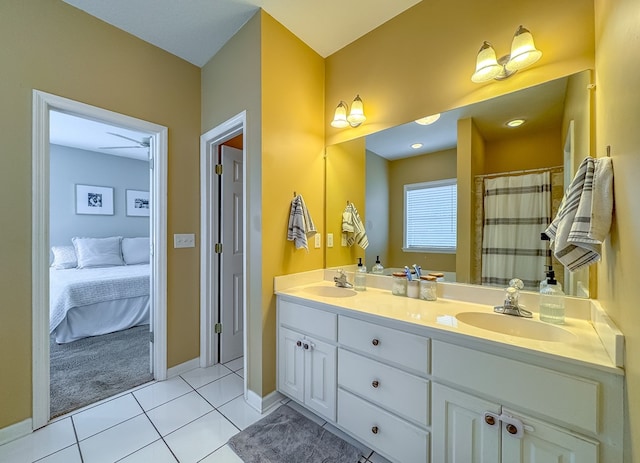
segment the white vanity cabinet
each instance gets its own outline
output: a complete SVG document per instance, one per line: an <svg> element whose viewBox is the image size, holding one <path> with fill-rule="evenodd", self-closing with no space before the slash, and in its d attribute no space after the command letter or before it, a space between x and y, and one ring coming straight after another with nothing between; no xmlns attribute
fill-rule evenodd
<svg viewBox="0 0 640 463"><path fill-rule="evenodd" d="M278 301L278 390L308 407L312 411L332 421L336 421L336 374L337 350L335 342L337 338L337 315L286 301Z"/></svg>
<svg viewBox="0 0 640 463"><path fill-rule="evenodd" d="M512 411L500 405L435 383L432 390L433 410L433 461L445 463L467 463L471 462L484 463L550 463L565 462L598 463L598 443L568 431Z"/></svg>

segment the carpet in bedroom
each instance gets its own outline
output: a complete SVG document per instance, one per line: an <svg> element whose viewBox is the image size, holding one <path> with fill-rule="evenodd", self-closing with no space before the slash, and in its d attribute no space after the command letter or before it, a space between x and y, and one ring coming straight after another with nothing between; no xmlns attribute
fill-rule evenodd
<svg viewBox="0 0 640 463"><path fill-rule="evenodd" d="M58 416L130 389L153 379L152 375L149 371L149 325L144 325L114 333L82 339L70 343L57 345L52 336L50 347L50 376L51 398L50 414L51 418Z"/></svg>

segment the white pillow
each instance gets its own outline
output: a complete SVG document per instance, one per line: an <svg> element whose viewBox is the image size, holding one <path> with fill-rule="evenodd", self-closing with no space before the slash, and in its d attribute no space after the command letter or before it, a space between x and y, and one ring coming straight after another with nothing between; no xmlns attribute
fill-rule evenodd
<svg viewBox="0 0 640 463"><path fill-rule="evenodd" d="M58 269L66 269L73 268L77 267L77 259L75 250L74 246L69 245L67 246L52 246L53 260L51 267Z"/></svg>
<svg viewBox="0 0 640 463"><path fill-rule="evenodd" d="M137 238L123 238L122 243L122 252L124 261L127 265L142 264L150 263L150 239L147 237L139 237Z"/></svg>
<svg viewBox="0 0 640 463"><path fill-rule="evenodd" d="M121 244L122 237L97 238L84 238L76 237L72 238L76 253L78 262L78 268L103 267L125 265L122 259Z"/></svg>

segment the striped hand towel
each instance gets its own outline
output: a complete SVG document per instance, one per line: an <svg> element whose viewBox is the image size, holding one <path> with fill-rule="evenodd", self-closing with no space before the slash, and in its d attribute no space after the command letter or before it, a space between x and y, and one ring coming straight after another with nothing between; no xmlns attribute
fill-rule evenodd
<svg viewBox="0 0 640 463"><path fill-rule="evenodd" d="M557 259L571 271L575 271L583 267L599 261L601 257L601 246L609 231L611 225L613 202L612 182L613 178L611 159L607 158L596 159L588 157L582 161L574 178L566 192L556 217L544 233L551 238L551 246Z"/></svg>
<svg viewBox="0 0 640 463"><path fill-rule="evenodd" d="M298 249L305 248L308 252L308 244L307 237L311 237L317 233L314 223L301 195L298 195L292 200L288 226L287 240L294 241L295 248Z"/></svg>
<svg viewBox="0 0 640 463"><path fill-rule="evenodd" d="M350 246L357 244L363 249L367 248L369 244L365 229L357 210L353 204L349 203L346 207L342 215L342 231L346 237L347 245Z"/></svg>

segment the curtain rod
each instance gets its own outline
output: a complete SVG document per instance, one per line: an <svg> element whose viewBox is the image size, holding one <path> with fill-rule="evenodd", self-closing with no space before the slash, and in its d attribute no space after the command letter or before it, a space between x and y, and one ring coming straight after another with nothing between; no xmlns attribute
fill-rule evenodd
<svg viewBox="0 0 640 463"><path fill-rule="evenodd" d="M531 169L525 170L511 171L496 173L477 175L473 178L482 178L500 176L508 175L512 175L526 173L542 172L555 170L558 169L564 169L564 166L560 165L560 166L547 167L543 168Z"/></svg>

